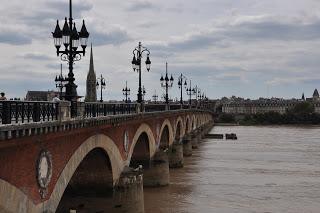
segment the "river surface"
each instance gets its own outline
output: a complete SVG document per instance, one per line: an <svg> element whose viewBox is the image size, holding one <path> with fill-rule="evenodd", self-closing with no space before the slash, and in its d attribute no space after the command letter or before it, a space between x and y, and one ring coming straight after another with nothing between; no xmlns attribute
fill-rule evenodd
<svg viewBox="0 0 320 213"><path fill-rule="evenodd" d="M237 133L238 141L232 141L208 139L204 139L197 150L193 150L193 156L185 159L185 166L181 169L170 170L170 186L161 188L144 188L146 213L247 213L254 212L269 213L273 212L286 213L320 213L320 127L248 127L236 126L234 127L214 127L211 133Z"/></svg>

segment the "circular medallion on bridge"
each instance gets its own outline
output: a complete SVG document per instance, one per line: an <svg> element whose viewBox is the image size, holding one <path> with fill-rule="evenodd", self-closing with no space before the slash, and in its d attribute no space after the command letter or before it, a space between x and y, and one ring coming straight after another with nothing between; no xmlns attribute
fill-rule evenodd
<svg viewBox="0 0 320 213"><path fill-rule="evenodd" d="M124 136L124 140L123 144L125 152L128 153L129 143L129 138L128 133L129 132L125 131Z"/></svg>
<svg viewBox="0 0 320 213"><path fill-rule="evenodd" d="M38 183L41 188L46 189L48 186L51 180L52 170L52 161L51 154L48 152L50 151L42 150L40 153L37 164L37 179Z"/></svg>

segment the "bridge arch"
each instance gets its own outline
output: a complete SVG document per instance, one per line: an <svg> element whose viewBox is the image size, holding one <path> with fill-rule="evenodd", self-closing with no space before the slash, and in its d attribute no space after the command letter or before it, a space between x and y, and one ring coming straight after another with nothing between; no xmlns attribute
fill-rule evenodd
<svg viewBox="0 0 320 213"><path fill-rule="evenodd" d="M108 137L104 135L100 134L91 137L81 144L73 154L65 166L58 179L48 200L42 203L36 205L31 201L29 197L19 189L9 183L5 181L0 179L0 194L6 194L11 196L0 196L0 211L7 212L41 212L45 209L49 212L55 212L68 185L73 175L78 167L88 154L93 150L98 148L104 152L108 156L110 164L112 171L112 184L114 185L120 176L122 170L124 166L124 162L118 149L114 142Z"/></svg>
<svg viewBox="0 0 320 213"><path fill-rule="evenodd" d="M171 146L174 140L174 134L172 126L169 120L167 118L162 124L159 134L159 147L162 147ZM168 139L168 144L166 144L167 142Z"/></svg>
<svg viewBox="0 0 320 213"><path fill-rule="evenodd" d="M181 117L178 117L175 124L175 140L179 140L178 141L183 137L185 133L184 129L184 125L183 125L184 123Z"/></svg>
<svg viewBox="0 0 320 213"><path fill-rule="evenodd" d="M78 211L85 211L89 210L92 211L97 212L101 210L112 209L112 204L107 205L103 207L100 207L96 205L92 206L92 205L89 201L92 196L96 196L103 197L105 203L107 200L112 201L113 193L113 180L111 164L110 159L105 151L101 148L95 148L88 153L82 161L74 173L65 190L57 208L56 212L65 212L74 209Z"/></svg>
<svg viewBox="0 0 320 213"><path fill-rule="evenodd" d="M157 148L156 145L155 138L151 129L150 126L145 123L144 123L139 126L133 138L129 153L127 160L127 164L129 165L133 163L132 162L138 158L146 158L143 160L149 160L153 157L155 153ZM140 156L136 155L139 154Z"/></svg>
<svg viewBox="0 0 320 213"><path fill-rule="evenodd" d="M195 115L192 115L192 131L196 129L197 128L196 117Z"/></svg>
<svg viewBox="0 0 320 213"><path fill-rule="evenodd" d="M91 137L86 140L75 152L69 160L61 174L48 201L45 202L46 209L53 211L56 211L66 189L77 169L83 161L88 156L95 150L99 150L105 153L108 158L110 165L112 174L112 186L116 183L119 178L122 171L125 165L118 148L111 138L103 134L99 134Z"/></svg>
<svg viewBox="0 0 320 213"><path fill-rule="evenodd" d="M185 118L185 134L189 133L191 130L191 126L192 126L190 117L189 116L188 114Z"/></svg>

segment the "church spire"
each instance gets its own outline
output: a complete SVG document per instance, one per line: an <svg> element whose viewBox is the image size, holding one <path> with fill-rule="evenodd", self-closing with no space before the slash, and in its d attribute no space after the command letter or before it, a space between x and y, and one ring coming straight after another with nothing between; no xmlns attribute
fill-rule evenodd
<svg viewBox="0 0 320 213"><path fill-rule="evenodd" d="M88 76L87 74L86 89L86 96L85 101L90 102L95 102L97 101L96 84L96 75L94 69L93 57L92 44L91 45L90 62Z"/></svg>
<svg viewBox="0 0 320 213"><path fill-rule="evenodd" d="M91 44L91 48L90 59L90 63L89 72L94 72L94 67L93 58L92 43Z"/></svg>

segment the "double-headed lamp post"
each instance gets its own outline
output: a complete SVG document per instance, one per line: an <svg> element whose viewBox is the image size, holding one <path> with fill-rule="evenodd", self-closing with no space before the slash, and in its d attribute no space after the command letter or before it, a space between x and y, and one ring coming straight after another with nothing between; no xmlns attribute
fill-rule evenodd
<svg viewBox="0 0 320 213"><path fill-rule="evenodd" d="M166 61L166 72L165 77L161 76L160 80L161 84L161 87L165 88L166 92L165 96L165 100L166 104L169 104L168 89L172 87L173 86L173 82L174 80L172 76L172 74L169 80L168 73L168 64Z"/></svg>
<svg viewBox="0 0 320 213"><path fill-rule="evenodd" d="M199 103L201 107L204 97L204 93L203 92L202 94L200 89L198 93Z"/></svg>
<svg viewBox="0 0 320 213"><path fill-rule="evenodd" d="M187 80L185 76L181 73L178 79L178 84L180 91L180 104L183 105L183 85L186 89L187 86L187 84L186 80Z"/></svg>
<svg viewBox="0 0 320 213"><path fill-rule="evenodd" d="M192 87L191 81L190 79L189 87L186 88L187 95L189 96L189 104L191 107L192 102L191 104L192 100L192 95L196 94L195 93L195 89L193 88Z"/></svg>
<svg viewBox="0 0 320 213"><path fill-rule="evenodd" d="M157 92L156 94L156 89L155 92L153 96L152 96L154 103L157 103L158 97Z"/></svg>
<svg viewBox="0 0 320 213"><path fill-rule="evenodd" d="M58 75L55 77L56 87L57 88L59 88L59 92L60 92L59 98L62 99L63 97L63 91L62 93L64 86L65 88L66 80L67 82L67 77L63 77L62 70L62 65L61 63L60 71L60 75Z"/></svg>
<svg viewBox="0 0 320 213"><path fill-rule="evenodd" d="M126 82L126 87L122 89L124 90L122 90L124 97L125 95L125 103L128 103L128 97L130 94L130 88L127 87L127 80Z"/></svg>
<svg viewBox="0 0 320 213"><path fill-rule="evenodd" d="M132 64L133 70L138 72L139 74L139 85L137 97L137 101L138 103L142 103L143 101L143 97L142 99L143 94L142 93L141 74L141 61L143 53L146 52L147 54L147 58L145 62L146 63L146 67L148 72L150 71L151 64L150 57L149 59L150 52L147 48L142 46L141 42L139 42L139 45L133 51L133 57Z"/></svg>
<svg viewBox="0 0 320 213"><path fill-rule="evenodd" d="M59 25L58 19L55 30L52 34L54 39L54 43L57 51L57 56L60 56L62 61L68 62L69 66L69 71L67 81L69 82L65 85L66 89L65 99L69 101L74 101L77 97L77 86L74 82L75 80L73 72L73 65L75 61L81 60L81 55L85 56L85 55L89 34L86 28L84 20L81 28L80 32L77 31L75 22L73 21L72 14L72 0L69 0L69 21L66 17L62 31ZM78 46L82 46L82 50L78 50ZM63 43L64 50L60 50Z"/></svg>
<svg viewBox="0 0 320 213"><path fill-rule="evenodd" d="M104 77L102 75L101 73L101 75L98 79L97 77L97 82L96 84L98 90L100 85L100 102L103 102L102 94L102 90L106 88L106 81Z"/></svg>

